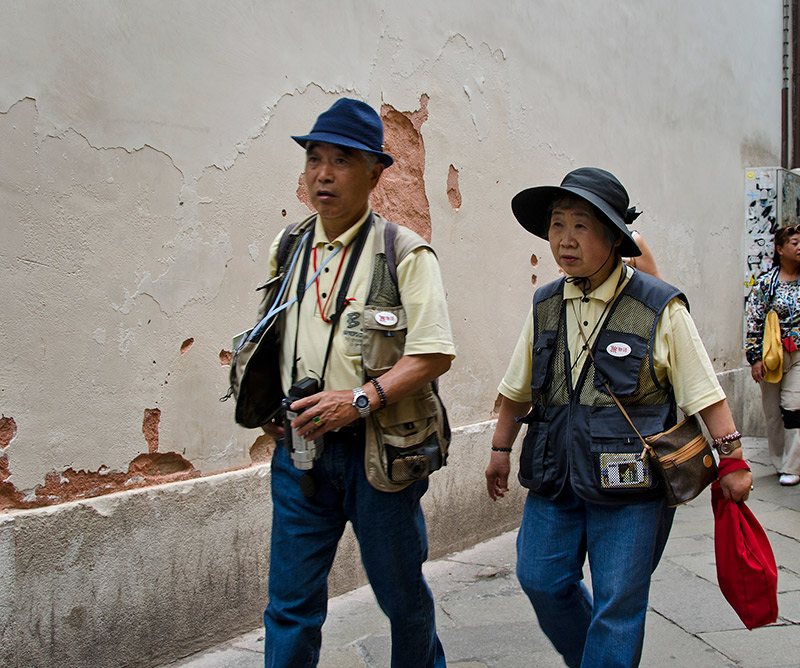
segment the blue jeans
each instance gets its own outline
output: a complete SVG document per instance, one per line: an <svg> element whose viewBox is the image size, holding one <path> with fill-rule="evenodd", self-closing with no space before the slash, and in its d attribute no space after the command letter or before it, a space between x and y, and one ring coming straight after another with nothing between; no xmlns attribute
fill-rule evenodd
<svg viewBox="0 0 800 668"><path fill-rule="evenodd" d="M314 463L313 472L317 489L312 499L304 497L297 482L303 473L294 467L287 451L280 440L272 459L271 476L273 511L269 581L269 603L265 613L265 668L295 668L316 666L319 658L321 631L327 612L327 579L339 541L347 521L351 521L360 546L362 562L378 603L391 622L392 668L446 668L444 651L436 633L433 598L422 574L422 565L427 557L427 536L420 501L428 486L427 480L417 481L402 491L389 493L376 490L367 481L364 468L364 440L351 435L327 434L323 455Z"/></svg>
<svg viewBox="0 0 800 668"><path fill-rule="evenodd" d="M531 601L542 629L570 668L633 668L639 665L644 637L644 628L651 576L662 554L675 512L662 500L624 505L602 505L581 500L568 486L554 502L530 492L527 497L517 543L517 575L523 589ZM587 552L591 571L593 598L582 581L582 571Z"/></svg>

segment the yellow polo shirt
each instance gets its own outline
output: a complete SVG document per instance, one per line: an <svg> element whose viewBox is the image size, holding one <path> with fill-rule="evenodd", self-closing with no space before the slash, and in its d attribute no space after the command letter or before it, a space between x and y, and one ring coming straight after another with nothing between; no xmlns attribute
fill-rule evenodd
<svg viewBox="0 0 800 668"><path fill-rule="evenodd" d="M663 384L666 380L672 385L677 404L685 414L693 414L725 398L707 353L685 305L677 298L669 302L657 324L653 349L654 365L657 378ZM627 283L634 270L620 262L606 281L588 294L589 302L581 302L582 292L574 284L566 283L564 287L564 298L566 303L567 343L571 360L576 361L571 371L572 385L576 383L587 356L576 317L580 318L584 332L592 346L601 327L597 325L600 318L606 316L605 306ZM531 360L533 336L533 312L531 308L506 373L498 388L499 392L513 401L531 402ZM626 273L620 284L620 272L624 269Z"/></svg>
<svg viewBox="0 0 800 668"><path fill-rule="evenodd" d="M314 256L316 251L316 268L320 267L333 254L315 282L308 286L300 308L299 323L296 303L284 311L281 362L281 379L284 392L290 387L293 354L297 337L297 378L321 376L332 325L323 319L322 312L327 319L335 310L336 299L351 256L352 245L345 256L344 250L356 237L369 215L369 210L359 221L333 241L328 241L318 216L315 222L314 243L306 279L310 280L315 272ZM440 353L456 357L439 265L435 254L425 247L408 254L397 266L397 277L402 303L407 315L408 327L404 351L406 355ZM373 226L368 235L347 293L348 303L337 326L325 375L325 390L351 389L364 383L361 362L361 344L363 336L363 311L371 279L375 230ZM294 299L302 262L302 252L290 281L288 297ZM270 252L270 276L274 276L277 269L277 251L281 233L273 242Z"/></svg>

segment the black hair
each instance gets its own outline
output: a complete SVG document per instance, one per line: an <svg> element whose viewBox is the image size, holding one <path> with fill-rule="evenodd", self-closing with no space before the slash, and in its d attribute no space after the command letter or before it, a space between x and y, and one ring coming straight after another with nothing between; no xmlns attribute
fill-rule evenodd
<svg viewBox="0 0 800 668"><path fill-rule="evenodd" d="M547 226L547 238L549 238L549 227L553 210L558 206L568 205L573 205L580 202L589 205L594 216L603 224L607 239L612 245L623 239L623 234L607 217L597 206L580 196L568 193L555 196L548 206L546 214Z"/></svg>

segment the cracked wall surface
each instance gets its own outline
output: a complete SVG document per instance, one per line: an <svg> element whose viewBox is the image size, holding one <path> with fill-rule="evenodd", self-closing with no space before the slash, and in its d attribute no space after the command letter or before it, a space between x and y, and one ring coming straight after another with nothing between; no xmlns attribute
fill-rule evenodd
<svg viewBox="0 0 800 668"><path fill-rule="evenodd" d="M489 419L498 384L529 306L532 288L557 276L546 243L525 233L510 214L510 197L526 186L557 182L573 167L596 164L617 173L644 214L637 222L668 278L685 290L718 370L741 367L739 264L743 166L779 158L780 8L766 5L755 15L742 0L674 9L674 2L589 1L578 16L558 1L481 4L342 2L335 16L312 22L320 7L307 0L291 3L108 2L0 2L0 110L2 238L0 245L0 335L6 353L0 376L0 510L43 505L170 480L231 470L269 459L273 442L232 423L232 403L218 401L228 390L231 337L253 325L271 241L284 225L308 214L299 184L304 156L289 135L308 132L316 116L342 94L362 98L379 110L386 126L386 147L397 158L372 198L376 210L432 239L441 262L459 356L441 386L455 427ZM708 249L732 262L710 267ZM703 289L710 281L719 287L712 301Z"/></svg>

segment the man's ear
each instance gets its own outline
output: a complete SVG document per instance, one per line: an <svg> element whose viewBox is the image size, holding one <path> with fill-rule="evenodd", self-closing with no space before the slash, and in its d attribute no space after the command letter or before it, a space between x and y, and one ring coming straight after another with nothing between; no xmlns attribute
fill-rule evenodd
<svg viewBox="0 0 800 668"><path fill-rule="evenodd" d="M372 184L372 188L376 187L379 181L383 171L386 166L379 162L371 167L370 179Z"/></svg>

